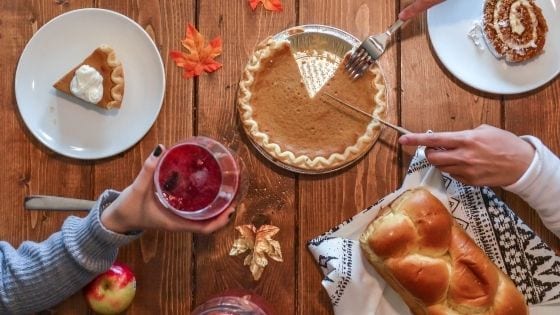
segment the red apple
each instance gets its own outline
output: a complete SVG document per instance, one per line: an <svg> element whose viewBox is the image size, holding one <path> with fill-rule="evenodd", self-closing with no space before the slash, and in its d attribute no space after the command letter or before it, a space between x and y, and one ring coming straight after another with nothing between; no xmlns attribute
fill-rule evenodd
<svg viewBox="0 0 560 315"><path fill-rule="evenodd" d="M136 279L131 269L124 264L116 262L106 271L98 276L84 288L84 295L90 307L97 313L106 315L113 314L118 314L124 311L131 303L135 295L136 287Z"/></svg>

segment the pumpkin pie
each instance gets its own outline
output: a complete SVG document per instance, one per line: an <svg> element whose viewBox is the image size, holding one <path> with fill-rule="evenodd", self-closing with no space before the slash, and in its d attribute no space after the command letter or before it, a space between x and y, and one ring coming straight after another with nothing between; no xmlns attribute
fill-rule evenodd
<svg viewBox="0 0 560 315"><path fill-rule="evenodd" d="M386 93L384 79L379 68L376 64L360 78L352 81L344 70L344 59L331 77L314 96L310 97L298 65L293 55L288 41L276 41L269 39L258 46L249 61L243 74L238 95L238 108L243 126L250 139L276 160L298 169L312 171L322 171L340 168L364 155L378 138L380 131L380 123L327 97L325 93L335 96L364 111L380 118L384 117L386 106Z"/></svg>
<svg viewBox="0 0 560 315"><path fill-rule="evenodd" d="M499 58L505 57L506 61L511 62L521 62L526 61L540 54L543 50L548 29L546 21L541 10L533 0L486 0L484 5L483 26L485 38L489 45L491 51Z"/></svg>
<svg viewBox="0 0 560 315"><path fill-rule="evenodd" d="M64 93L81 98L86 101L106 109L115 108L120 108L124 92L124 75L123 68L114 51L109 45L101 45L96 49L78 65L71 70L53 85L56 89Z"/></svg>

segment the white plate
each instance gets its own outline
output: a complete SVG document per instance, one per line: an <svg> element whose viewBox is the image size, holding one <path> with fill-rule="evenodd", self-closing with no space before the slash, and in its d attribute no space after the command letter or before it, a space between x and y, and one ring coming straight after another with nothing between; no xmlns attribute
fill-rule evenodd
<svg viewBox="0 0 560 315"><path fill-rule="evenodd" d="M556 77L560 71L560 0L536 0L537 4L541 7L548 24L548 31L543 54L527 62L520 64L509 64L502 60L495 58L484 42L484 51L477 48L467 34L472 27L474 21L482 21L483 0L448 0L428 10L428 31L435 52L445 67L460 80L466 84L483 91L498 94L512 94L525 92L538 88Z"/></svg>
<svg viewBox="0 0 560 315"><path fill-rule="evenodd" d="M146 32L136 23L127 17L112 11L97 9L80 9L58 16L43 26L31 39L25 48L20 58L15 77L15 88L17 103L24 122L35 137L47 147L65 156L80 159L96 159L108 157L119 153L131 147L143 137L155 122L162 105L165 87L165 77L163 64L157 48ZM104 43L112 46L123 65L125 76L125 92L121 108L108 111L56 91L51 85L91 53L95 48Z"/></svg>

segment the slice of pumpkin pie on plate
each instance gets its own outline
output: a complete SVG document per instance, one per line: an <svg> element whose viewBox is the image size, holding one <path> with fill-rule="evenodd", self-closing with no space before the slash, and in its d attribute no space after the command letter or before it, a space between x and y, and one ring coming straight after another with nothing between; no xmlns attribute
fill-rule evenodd
<svg viewBox="0 0 560 315"><path fill-rule="evenodd" d="M115 51L110 46L103 44L97 48L78 65L71 70L53 85L59 91L72 96L76 97L105 109L120 108L122 102L124 91L124 74L121 62L117 59Z"/></svg>

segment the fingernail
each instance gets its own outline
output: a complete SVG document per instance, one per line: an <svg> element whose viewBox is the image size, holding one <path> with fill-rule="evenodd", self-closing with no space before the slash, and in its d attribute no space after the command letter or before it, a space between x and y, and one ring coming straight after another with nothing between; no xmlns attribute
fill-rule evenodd
<svg viewBox="0 0 560 315"><path fill-rule="evenodd" d="M155 149L154 148L153 155L154 157L158 157L162 153L162 149L161 145L158 144Z"/></svg>

